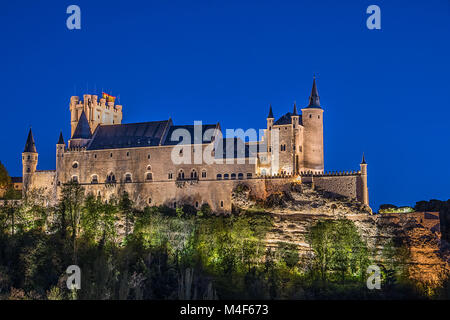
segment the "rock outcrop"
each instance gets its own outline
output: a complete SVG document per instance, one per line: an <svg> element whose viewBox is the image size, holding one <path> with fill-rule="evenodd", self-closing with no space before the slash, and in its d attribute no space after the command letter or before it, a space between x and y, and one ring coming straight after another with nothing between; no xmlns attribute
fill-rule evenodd
<svg viewBox="0 0 450 320"><path fill-rule="evenodd" d="M301 253L305 254L311 251L310 247L306 240L306 235L310 226L322 219L332 219L345 218L354 222L363 238L372 252L376 262L384 260L383 249L388 245L392 245L397 249L401 248L405 250L408 271L410 278L430 284L438 284L444 273L448 268L448 250L446 245L441 243L439 228L439 214L420 212L396 214L373 214L370 208L354 200L342 197L315 189L313 185L301 184L291 184L270 194L266 199L257 199L252 196L252 190L244 184L235 188L232 197L234 212L242 212L257 211L269 213L274 217L274 228L266 236L267 246L275 246L279 242L285 242L297 245Z"/></svg>

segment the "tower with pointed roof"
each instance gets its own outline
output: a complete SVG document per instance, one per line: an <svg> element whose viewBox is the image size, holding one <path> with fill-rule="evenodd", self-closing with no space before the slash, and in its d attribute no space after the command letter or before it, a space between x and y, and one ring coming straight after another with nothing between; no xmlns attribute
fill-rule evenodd
<svg viewBox="0 0 450 320"><path fill-rule="evenodd" d="M317 88L315 76L314 78L311 93L309 100L308 106L302 109L302 121L304 129L303 136L303 171L311 171L315 173L319 173L324 171L324 155L323 132L323 113L324 111L320 103L320 99Z"/></svg>
<svg viewBox="0 0 450 320"><path fill-rule="evenodd" d="M274 121L274 117L272 109L272 105L270 104L269 108L269 112L267 118L267 126L266 133L267 141L266 139L267 150L268 154L270 154L272 150L272 137L271 133Z"/></svg>
<svg viewBox="0 0 450 320"><path fill-rule="evenodd" d="M38 160L38 155L34 139L31 128L30 128L22 155L22 164L23 182L23 186L22 191L24 196L25 195L31 182L33 175L36 171Z"/></svg>
<svg viewBox="0 0 450 320"><path fill-rule="evenodd" d="M65 148L65 144L62 132L61 130L58 141L56 145L56 173L60 172L63 166L63 160Z"/></svg>
<svg viewBox="0 0 450 320"><path fill-rule="evenodd" d="M369 205L369 195L368 190L367 171L367 164L366 162L364 153L363 152L362 159L362 160L360 164L361 172L361 196L362 200L361 202L367 205Z"/></svg>
<svg viewBox="0 0 450 320"><path fill-rule="evenodd" d="M301 165L301 155L300 151L301 143L301 132L299 120L299 115L297 111L296 101L295 103L294 101L293 112L291 116L293 137L292 136L293 142L292 141L293 147L293 153L292 151L293 160L292 158L293 164L293 173L296 174L299 172Z"/></svg>

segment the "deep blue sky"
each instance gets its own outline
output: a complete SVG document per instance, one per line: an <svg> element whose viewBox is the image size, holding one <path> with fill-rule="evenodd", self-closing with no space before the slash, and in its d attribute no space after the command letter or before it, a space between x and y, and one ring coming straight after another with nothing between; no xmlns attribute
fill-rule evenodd
<svg viewBox="0 0 450 320"><path fill-rule="evenodd" d="M450 0L404 1L344 1L324 0L304 1L186 0L126 1L0 1L0 96L3 116L0 127L0 158L12 175L21 175L21 157L29 125L32 125L39 156L38 169L55 169L55 146L61 129L67 142L70 134L69 100L72 95L103 88L119 95L124 108L124 122L137 122L172 118L176 124L192 124L195 119L213 123L220 121L222 128L265 128L268 105L272 103L276 117L291 110L294 101L305 107L310 92L313 73L317 74L318 88L325 114L325 170L357 170L363 150L369 165L370 203L376 209L382 202L408 206L422 199L450 197ZM367 30L365 9L373 3L381 7L381 30ZM75 3L81 7L81 30L67 30L66 7Z"/></svg>

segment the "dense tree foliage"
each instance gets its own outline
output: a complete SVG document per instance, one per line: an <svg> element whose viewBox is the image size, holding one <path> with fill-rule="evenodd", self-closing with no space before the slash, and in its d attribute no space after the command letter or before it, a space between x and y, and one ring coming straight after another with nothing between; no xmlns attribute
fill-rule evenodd
<svg viewBox="0 0 450 320"><path fill-rule="evenodd" d="M344 219L320 221L309 228L308 240L313 251L301 255L296 244L283 242L266 242L267 233L274 228L273 216L257 212L228 216L214 216L209 206L204 205L198 211L190 205L175 209L164 207L149 207L139 212L125 192L120 199L112 199L106 203L93 195L85 196L82 186L72 183L63 186L60 204L56 207L45 207L38 194L29 197L21 206L5 206L0 209L0 298L7 299L239 299L396 298L424 297L417 288L408 283L404 264L407 254L400 254L401 247L388 245L383 251L383 290L368 290L366 284L366 269L375 259L352 222ZM82 271L81 290L70 292L66 286L66 267L76 263ZM449 290L443 289L439 296L445 296Z"/></svg>
<svg viewBox="0 0 450 320"><path fill-rule="evenodd" d="M0 195L1 199L8 200L13 200L20 199L21 197L21 191L19 190L15 190L8 172L5 166L0 162Z"/></svg>

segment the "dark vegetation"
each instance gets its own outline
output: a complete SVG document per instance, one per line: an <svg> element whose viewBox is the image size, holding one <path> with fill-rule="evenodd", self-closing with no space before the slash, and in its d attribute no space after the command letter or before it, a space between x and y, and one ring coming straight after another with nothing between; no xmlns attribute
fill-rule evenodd
<svg viewBox="0 0 450 320"><path fill-rule="evenodd" d="M1 195L0 200L4 199L9 200L13 200L20 199L21 197L21 191L15 190L14 191L13 185L11 179L5 166L0 162L0 185Z"/></svg>

